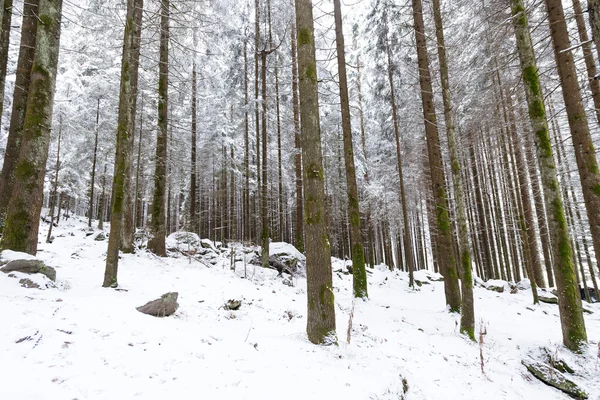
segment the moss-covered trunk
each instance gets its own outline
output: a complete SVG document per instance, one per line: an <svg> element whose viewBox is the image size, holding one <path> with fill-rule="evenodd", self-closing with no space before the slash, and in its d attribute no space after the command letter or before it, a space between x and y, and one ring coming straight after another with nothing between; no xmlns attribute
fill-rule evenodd
<svg viewBox="0 0 600 400"><path fill-rule="evenodd" d="M11 197L15 180L15 168L20 151L23 129L31 76L31 70L35 53L36 33L38 22L36 15L38 11L38 0L32 0L24 4L21 32L20 49L18 58L12 109L8 136L2 170L0 174L0 233L4 225L8 205Z"/></svg>
<svg viewBox="0 0 600 400"><path fill-rule="evenodd" d="M0 24L0 117L3 113L5 82L6 74L7 70L8 54L10 39L11 25L13 9L13 0L4 0L2 6Z"/></svg>
<svg viewBox="0 0 600 400"><path fill-rule="evenodd" d="M307 332L309 340L315 344L336 342L335 304L332 283L331 254L326 222L325 195L320 126L316 59L315 54L313 10L312 0L296 0L296 20L298 44L299 91L300 103L303 173L305 230L306 246L307 292L308 309L307 318Z"/></svg>
<svg viewBox="0 0 600 400"><path fill-rule="evenodd" d="M136 117L138 90L138 74L140 53L143 4L143 0L139 0L135 2L133 32L130 67L132 71L130 76L131 80L131 91L129 108L131 115L128 119L128 143L127 154L129 158L125 166L125 179L123 215L120 248L125 253L134 253L134 235L135 233L133 201L135 197L132 181L132 171L134 148L134 142L136 126Z"/></svg>
<svg viewBox="0 0 600 400"><path fill-rule="evenodd" d="M125 180L128 169L127 164L131 162L130 153L130 137L135 133L130 130L134 124L129 121L135 117L135 104L132 100L133 92L133 84L138 81L131 78L138 73L137 63L133 60L134 37L137 29L136 25L143 8L143 0L128 0L126 20L123 43L118 120L116 138L116 153L110 219L111 223L103 287L117 286L118 256L121 239L121 234L123 218L124 201L126 188ZM98 218L102 221L104 217L102 212ZM101 211L104 206L104 198L102 198Z"/></svg>
<svg viewBox="0 0 600 400"><path fill-rule="evenodd" d="M336 38L338 73L341 106L342 128L348 201L348 213L350 220L350 242L353 270L353 292L355 297L365 299L368 295L362 232L361 228L358 189L356 179L356 170L354 160L354 152L352 138L351 120L347 78L342 18L340 0L334 0L334 11Z"/></svg>
<svg viewBox="0 0 600 400"><path fill-rule="evenodd" d="M571 242L565 217L565 212L561 196L549 133L542 93L530 35L527 16L522 0L511 0L513 21L528 106L529 115L535 138L537 156L548 217L554 263L555 278L559 297L559 307L563 339L563 343L572 350L578 350L581 344L587 342L587 336L582 311L581 301L577 284ZM556 36L562 34L557 30L558 24L562 26L561 30L567 40L566 27L560 1L545 0L550 16L551 30L557 53L562 49L557 47ZM567 51L563 55L568 54L570 65L573 66L571 53Z"/></svg>
<svg viewBox="0 0 600 400"><path fill-rule="evenodd" d="M433 0L433 7L437 41L444 109L444 115L450 153L450 158L454 191L457 222L458 228L459 254L461 269L461 282L462 302L460 331L468 336L471 340L475 340L475 330L473 288L473 283L471 259L471 255L468 238L465 197L461 177L461 165L456 142L454 122L452 112L452 105L450 88L442 18L439 0Z"/></svg>
<svg viewBox="0 0 600 400"><path fill-rule="evenodd" d="M43 187L52 125L53 105L60 41L62 6L62 0L40 0L37 15L39 20L37 32L35 54L32 67L20 152L15 169L15 182L7 213L1 248L29 253L35 255L37 250L39 223L43 198Z"/></svg>
<svg viewBox="0 0 600 400"><path fill-rule="evenodd" d="M438 133L436 116L434 106L431 80L424 27L422 1L418 0L412 0L415 36L417 45L417 53L421 94L431 178L432 190L436 210L437 240L440 270L445 277L444 281L446 302L452 312L459 312L461 305L461 297L458 280L457 265L453 249L453 237L448 208L448 202L445 184L444 169Z"/></svg>
<svg viewBox="0 0 600 400"><path fill-rule="evenodd" d="M170 0L161 0L160 57L158 92L158 124L159 130L157 136L154 181L154 192L152 206L152 215L151 230L153 237L148 243L148 249L156 254L160 256L166 256L165 240L166 236L166 217L165 202L166 198L167 160L168 122L168 92L169 20Z"/></svg>

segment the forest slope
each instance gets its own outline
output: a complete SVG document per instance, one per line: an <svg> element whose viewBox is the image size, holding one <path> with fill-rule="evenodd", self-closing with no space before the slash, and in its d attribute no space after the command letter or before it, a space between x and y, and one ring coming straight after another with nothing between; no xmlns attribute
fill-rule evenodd
<svg viewBox="0 0 600 400"><path fill-rule="evenodd" d="M121 291L101 288L107 242L85 236L85 220L73 218L56 227L54 244L41 244L38 257L57 269L57 287L44 290L21 288L19 280L0 273L0 308L4 311L0 338L0 399L15 399L241 399L398 399L404 391L403 377L408 386L406 399L565 399L569 397L532 378L520 362L528 353L544 346L562 357L581 374L573 377L594 400L600 397L600 360L597 356L600 333L600 306L593 305L594 314L585 314L590 344L582 358L563 349L557 305L532 306L530 292L499 293L475 287L476 335L483 320L487 330L482 347L485 375L481 369L480 346L457 334L459 316L446 313L442 282L431 282L414 291L409 290L407 274L388 271L383 265L370 272L369 302L358 301L355 306L351 345L346 344L348 319L352 306L352 276L334 272L337 325L339 346L315 346L306 339L306 281L302 278L294 279L294 287L286 286L275 270L247 267L245 280L243 263L238 263L235 272L230 269L230 259L226 251L212 268L188 258L158 258L145 252L121 257L119 276ZM180 308L173 316L161 319L141 314L135 308L170 291L178 291ZM223 306L228 299L243 300L239 311L227 311ZM342 270L343 262L335 260L333 271ZM47 228L41 227L40 239Z"/></svg>

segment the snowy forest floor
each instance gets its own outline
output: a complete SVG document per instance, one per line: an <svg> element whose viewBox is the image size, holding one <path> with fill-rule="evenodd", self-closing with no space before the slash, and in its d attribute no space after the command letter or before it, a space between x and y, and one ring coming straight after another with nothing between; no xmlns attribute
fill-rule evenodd
<svg viewBox="0 0 600 400"><path fill-rule="evenodd" d="M570 378L581 385L594 400L600 399L600 348L600 304L588 306L595 313L585 315L590 345L582 356L573 355L562 347L558 307L550 304L532 306L530 291L496 293L477 286L474 291L478 333L482 322L487 330L482 346L485 374L481 370L480 347L458 334L458 316L446 312L442 282L434 282L411 291L406 273L391 272L381 265L369 274L369 301L356 301L351 344L346 343L349 314L352 308L352 276L334 272L338 346L314 346L305 336L306 314L306 280L294 279L294 287L285 286L276 271L247 266L247 280L241 262L233 272L226 252L213 268L184 257L160 259L145 252L121 257L119 268L119 284L127 292L101 288L107 242L85 236L85 220L72 217L55 229L56 240L51 244L41 243L38 257L57 269L57 287L44 290L21 288L18 280L0 273L0 308L3 312L0 333L0 399L234 399L399 399L404 391L403 378L408 386L407 399L565 399L569 396L543 384L529 374L520 361L543 346L562 357L579 372ZM172 317L156 318L138 312L135 308L170 291L179 291L179 309ZM239 311L228 311L221 306L229 299L243 300ZM343 261L334 261L334 271L342 268ZM39 235L42 242L47 230L44 224Z"/></svg>

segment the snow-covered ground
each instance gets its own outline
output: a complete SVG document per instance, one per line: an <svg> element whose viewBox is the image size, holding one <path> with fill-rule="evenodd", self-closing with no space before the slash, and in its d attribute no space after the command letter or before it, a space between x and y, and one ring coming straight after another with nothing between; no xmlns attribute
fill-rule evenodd
<svg viewBox="0 0 600 400"><path fill-rule="evenodd" d="M595 313L585 315L590 344L584 356L574 356L562 347L557 305L532 306L530 292L498 293L475 287L477 332L482 324L486 331L481 349L485 361L482 374L479 345L458 335L458 317L445 311L443 282L432 282L410 291L406 275L379 267L369 274L369 301L355 303L351 344L346 343L349 314L352 308L351 275L334 273L339 346L315 346L306 340L306 281L301 278L294 280L294 287L286 286L276 271L250 267L238 262L233 272L226 253L214 267L183 257L161 259L144 252L122 256L119 267L120 291L101 288L107 242L84 236L85 221L72 218L56 229L54 244L40 244L39 258L57 269L57 287L44 290L22 288L16 279L0 273L0 399L47 399L51 400L92 399L400 399L404 391L403 378L408 386L407 399L567 399L566 395L539 382L520 363L525 356L543 346L565 358L579 373L572 377L594 399L600 399L600 306L589 306ZM161 319L139 313L135 308L170 291L178 291L180 308L173 316ZM243 300L239 311L228 311L221 306L229 299ZM342 270L343 262L335 261L334 270ZM45 237L45 227L41 228L40 241Z"/></svg>

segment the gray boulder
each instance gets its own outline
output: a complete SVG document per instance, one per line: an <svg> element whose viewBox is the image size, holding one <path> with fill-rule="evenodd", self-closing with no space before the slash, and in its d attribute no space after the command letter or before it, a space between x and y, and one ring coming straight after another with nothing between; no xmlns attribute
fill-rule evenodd
<svg viewBox="0 0 600 400"><path fill-rule="evenodd" d="M106 236L104 232L99 232L94 238L95 241L102 241L106 240Z"/></svg>
<svg viewBox="0 0 600 400"><path fill-rule="evenodd" d="M179 306L177 302L178 296L178 292L170 292L161 296L161 298L149 302L142 306L136 308L139 312L157 317L164 317L169 316L175 313Z"/></svg>
<svg viewBox="0 0 600 400"><path fill-rule="evenodd" d="M588 399L588 394L584 391L576 384L567 378L560 372L558 370L540 362L533 360L522 360L522 364L526 367L529 372L542 382L563 392L577 399Z"/></svg>
<svg viewBox="0 0 600 400"><path fill-rule="evenodd" d="M37 260L13 260L4 265L0 270L5 273L15 272L19 272L27 274L31 274L40 273L48 277L50 280L55 281L56 279L56 270L53 268L45 265L43 261Z"/></svg>
<svg viewBox="0 0 600 400"><path fill-rule="evenodd" d="M555 296L545 293L538 293L538 297L539 301L544 303L551 304L558 304L558 298Z"/></svg>

